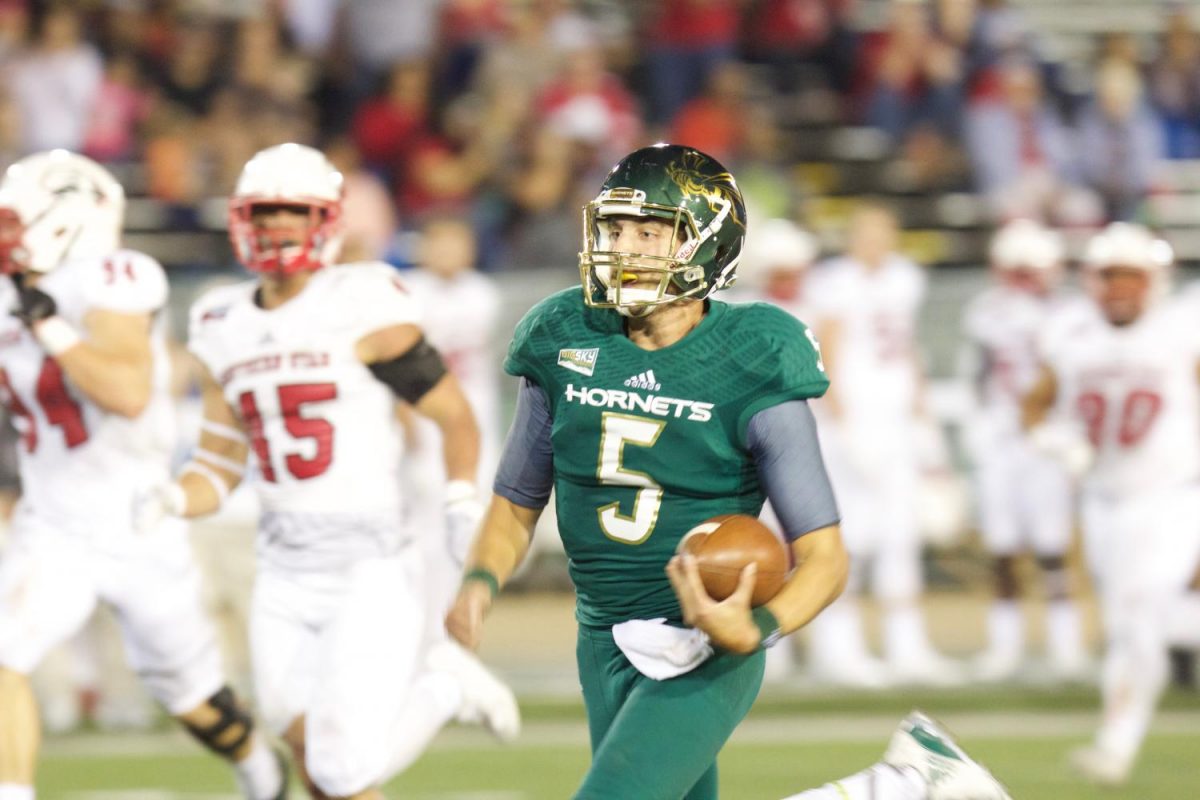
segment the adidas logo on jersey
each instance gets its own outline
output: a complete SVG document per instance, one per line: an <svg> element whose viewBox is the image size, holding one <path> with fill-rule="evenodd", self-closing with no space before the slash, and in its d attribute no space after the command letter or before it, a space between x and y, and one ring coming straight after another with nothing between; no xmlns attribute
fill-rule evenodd
<svg viewBox="0 0 1200 800"><path fill-rule="evenodd" d="M661 384L657 382L653 370L648 370L624 380L624 385L631 388L653 391L657 391L661 390Z"/></svg>

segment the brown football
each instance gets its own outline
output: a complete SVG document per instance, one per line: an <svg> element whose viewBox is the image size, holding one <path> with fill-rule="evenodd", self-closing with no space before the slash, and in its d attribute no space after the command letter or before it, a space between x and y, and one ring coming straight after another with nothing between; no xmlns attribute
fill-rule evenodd
<svg viewBox="0 0 1200 800"><path fill-rule="evenodd" d="M773 532L756 518L746 515L719 515L694 526L680 541L677 552L694 554L706 590L713 599L722 600L731 595L736 588L742 569L752 561L757 562L758 569L751 605L757 607L769 601L782 588L788 569L788 559L783 545Z"/></svg>

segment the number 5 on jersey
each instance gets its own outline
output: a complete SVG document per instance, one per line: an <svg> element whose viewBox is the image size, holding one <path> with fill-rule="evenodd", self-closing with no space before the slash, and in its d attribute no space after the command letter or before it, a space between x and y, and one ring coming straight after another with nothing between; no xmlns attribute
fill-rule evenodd
<svg viewBox="0 0 1200 800"><path fill-rule="evenodd" d="M306 405L337 399L337 386L332 383L313 384L292 384L279 386L277 390L280 414L287 432L295 442L312 441L297 448L289 447L284 459L284 466L295 479L304 480L319 476L329 468L333 458L334 428L329 421L318 416L305 416L302 412ZM272 459L272 446L279 447L288 443L271 442L265 432L263 419L253 391L248 390L239 395L239 410L259 463L264 480L277 483L276 466ZM307 457L297 450L308 450L313 454Z"/></svg>
<svg viewBox="0 0 1200 800"><path fill-rule="evenodd" d="M614 502L597 509L601 529L609 538L629 544L639 544L649 537L655 527L662 500L663 491L660 485L648 474L626 468L623 464L624 448L628 445L647 447L653 446L666 425L665 421L607 412L602 416L602 428L597 476L602 484L618 486L639 487L635 495L631 517L620 513L620 502Z"/></svg>

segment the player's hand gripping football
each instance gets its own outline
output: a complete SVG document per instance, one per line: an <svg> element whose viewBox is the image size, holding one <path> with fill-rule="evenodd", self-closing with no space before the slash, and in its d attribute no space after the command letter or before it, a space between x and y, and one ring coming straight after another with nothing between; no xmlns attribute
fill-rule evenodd
<svg viewBox="0 0 1200 800"><path fill-rule="evenodd" d="M467 580L461 587L453 605L447 615L445 622L447 631L451 637L467 648L473 651L477 649L481 639L484 619L492 603L492 593L488 585L479 581Z"/></svg>
<svg viewBox="0 0 1200 800"><path fill-rule="evenodd" d="M673 557L667 564L666 571L681 606L684 622L705 632L714 644L726 650L739 653L752 653L760 644L760 633L751 616L751 599L757 575L757 566L753 561L742 570L736 590L727 598L719 602L710 597L706 591L694 556L687 553Z"/></svg>

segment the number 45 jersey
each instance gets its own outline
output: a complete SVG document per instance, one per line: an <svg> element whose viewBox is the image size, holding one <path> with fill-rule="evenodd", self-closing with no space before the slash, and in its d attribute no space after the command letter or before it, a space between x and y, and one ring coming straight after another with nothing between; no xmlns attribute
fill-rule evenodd
<svg viewBox="0 0 1200 800"><path fill-rule="evenodd" d="M680 618L679 606L663 570L685 532L715 514L758 514L765 498L745 439L748 421L759 410L787 401L821 396L828 386L814 338L803 324L775 306L758 303L734 305L708 300L708 312L698 326L673 346L653 351L641 349L624 335L623 318L613 311L587 308L577 286L551 296L533 308L517 327L504 368L511 374L527 377L546 391L551 407L557 519L578 596L577 617L585 625L608 626L634 618Z"/></svg>
<svg viewBox="0 0 1200 800"><path fill-rule="evenodd" d="M82 394L19 321L7 313L18 305L15 288L6 277L0 283L0 392L23 439L18 447L22 492L22 509L61 530L82 535L102 535L115 530L126 534L130 532L133 497L141 489L163 481L169 476L169 461L174 441L174 419L169 394L170 370L161 315L154 318L151 342L153 359L152 392L148 407L134 419L105 411ZM134 314L157 314L167 300L167 282L161 266L149 255L122 249L105 258L71 260L41 278L37 286L55 299L59 315L82 333L89 310Z"/></svg>
<svg viewBox="0 0 1200 800"><path fill-rule="evenodd" d="M275 309L266 310L257 305L255 281L220 287L205 294L191 308L189 346L223 390L224 396L248 435L260 476L256 486L263 510L259 543L260 556L280 566L298 569L333 568L359 557L391 553L403 543L399 470L402 442L393 393L356 357L356 344L367 334L393 326L418 322L417 308L390 266L367 263L335 266L315 272L301 293Z"/></svg>

